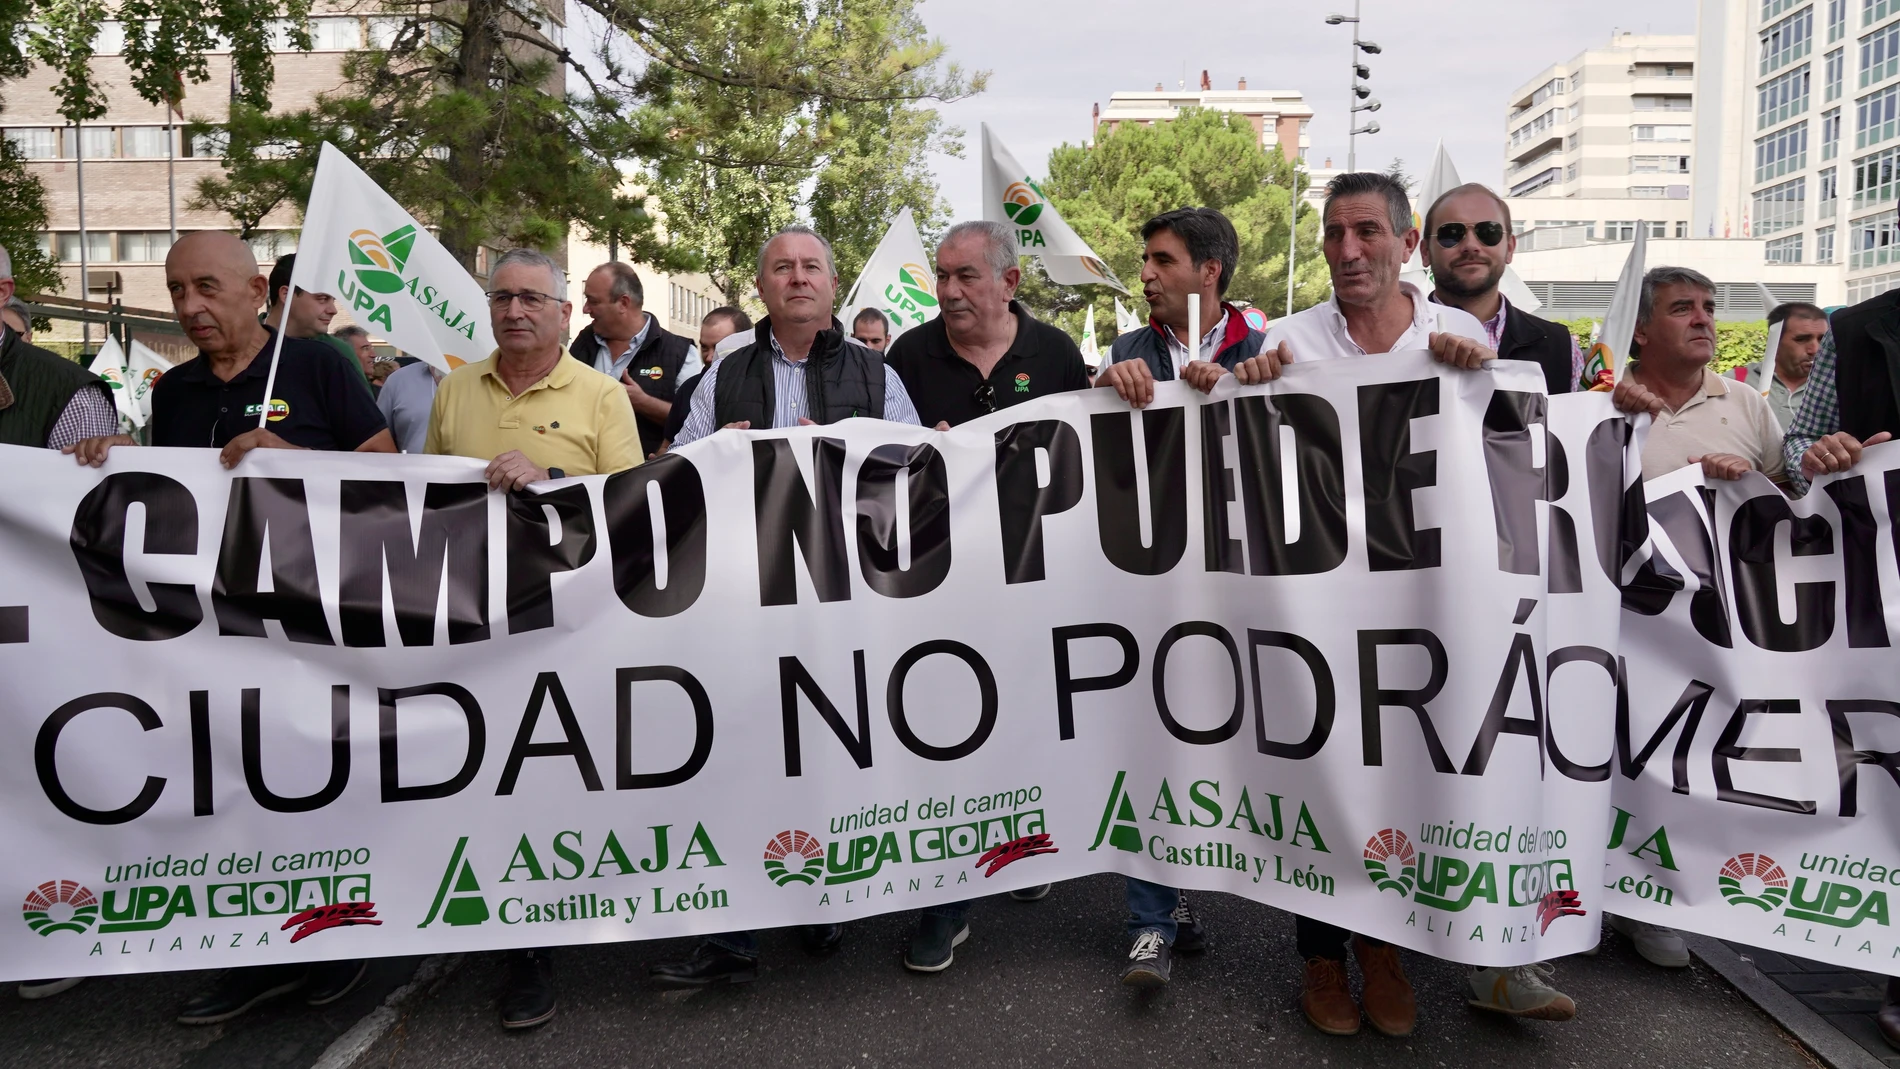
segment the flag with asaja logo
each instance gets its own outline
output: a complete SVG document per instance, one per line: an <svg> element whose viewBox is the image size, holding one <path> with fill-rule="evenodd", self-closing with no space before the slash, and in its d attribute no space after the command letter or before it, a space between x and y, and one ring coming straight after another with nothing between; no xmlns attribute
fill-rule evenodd
<svg viewBox="0 0 1900 1069"><path fill-rule="evenodd" d="M984 124L982 128L982 190L985 219L1004 223L1015 236L1020 254L1037 256L1051 280L1062 285L1106 284L1121 292L1128 292L1106 263L1066 223L1038 185Z"/></svg>
<svg viewBox="0 0 1900 1069"><path fill-rule="evenodd" d="M939 310L934 274L909 207L899 212L863 268L840 309L840 316L848 331L857 312L864 308L874 308L886 315L893 338L907 328L920 325L936 317Z"/></svg>
<svg viewBox="0 0 1900 1069"><path fill-rule="evenodd" d="M357 166L331 144L322 146L291 282L299 290L331 294L358 324L397 348L445 371L488 356L495 346L483 289L451 253Z"/></svg>

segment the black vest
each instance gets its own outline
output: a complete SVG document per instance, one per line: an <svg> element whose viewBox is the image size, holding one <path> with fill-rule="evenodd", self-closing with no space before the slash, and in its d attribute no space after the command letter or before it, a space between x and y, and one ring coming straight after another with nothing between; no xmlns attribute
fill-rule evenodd
<svg viewBox="0 0 1900 1069"><path fill-rule="evenodd" d="M1116 363L1138 359L1146 363L1156 381L1172 381L1175 377L1173 359L1165 336L1160 328L1151 323L1142 328L1116 337L1111 345L1108 363ZM1264 332L1249 330L1237 340L1228 343L1217 353L1215 363L1230 372L1240 362L1258 355L1265 338ZM1244 324L1243 312L1234 306L1223 303L1231 318L1229 338L1238 333L1231 325L1236 322Z"/></svg>
<svg viewBox="0 0 1900 1069"><path fill-rule="evenodd" d="M75 394L82 389L97 389L112 404L111 389L105 382L76 363L27 343L11 330L0 328L5 340L0 346L0 377L6 381L13 400L0 410L0 443L44 448L51 431Z"/></svg>
<svg viewBox="0 0 1900 1069"><path fill-rule="evenodd" d="M1836 386L1840 417L1839 429L1863 440L1883 430L1900 436L1900 290L1892 290L1834 314L1831 323L1837 357Z"/></svg>
<svg viewBox="0 0 1900 1069"><path fill-rule="evenodd" d="M829 329L819 332L807 357L805 375L807 417L822 425L855 417L884 418L886 373L881 356L873 350L846 339L841 323L834 318ZM719 359L715 380L714 429L736 422L748 421L752 429L773 428L777 402L769 317L757 322L754 342Z"/></svg>
<svg viewBox="0 0 1900 1069"><path fill-rule="evenodd" d="M1505 323L1499 339L1498 354L1500 359L1524 360L1538 364L1544 371L1548 393L1553 395L1577 391L1579 385L1574 376L1571 351L1572 336L1567 328L1521 310L1507 302Z"/></svg>
<svg viewBox="0 0 1900 1069"><path fill-rule="evenodd" d="M688 340L663 330L657 317L652 315L645 339L628 364L627 375L650 396L671 403L675 400L677 378L692 345ZM570 354L591 368L595 366L598 343L590 324L579 333L570 347ZM644 454L649 455L656 451L664 433L664 423L635 414Z"/></svg>

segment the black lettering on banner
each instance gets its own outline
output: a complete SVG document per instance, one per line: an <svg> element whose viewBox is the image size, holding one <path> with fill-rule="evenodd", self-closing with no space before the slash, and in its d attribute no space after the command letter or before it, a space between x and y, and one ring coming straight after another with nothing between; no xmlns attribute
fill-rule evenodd
<svg viewBox="0 0 1900 1069"><path fill-rule="evenodd" d="M567 756L572 757L587 792L598 792L604 789L586 741L557 673L549 671L537 674L523 718L504 765L497 791L498 796L512 795L524 761L528 758ZM564 736L562 741L537 743L531 741L543 708L551 701Z"/></svg>
<svg viewBox="0 0 1900 1069"><path fill-rule="evenodd" d="M1597 559L1604 576L1613 584L1621 585L1623 567L1649 539L1648 516L1645 506L1645 496L1639 470L1624 470L1628 446L1635 430L1629 418L1619 415L1601 420L1588 436L1585 451L1588 501ZM1553 501L1563 495L1553 489Z"/></svg>
<svg viewBox="0 0 1900 1069"><path fill-rule="evenodd" d="M1545 686L1546 694L1555 694L1551 682L1557 669L1569 663L1584 663L1597 665L1609 675L1615 687L1616 697L1616 720L1627 732L1628 714L1628 694L1621 661L1606 651L1596 647L1578 645L1561 648L1548 654ZM1545 746L1551 763L1562 775L1579 782L1600 782L1609 779L1611 762L1609 758L1597 765L1583 765L1572 760L1563 753L1557 741L1555 728L1558 719L1554 706L1546 717Z"/></svg>
<svg viewBox="0 0 1900 1069"><path fill-rule="evenodd" d="M1711 684L1693 678L1685 687L1657 729L1639 751L1632 753L1631 716L1627 701L1619 701L1615 728L1617 753L1621 774L1632 781L1642 773L1649 760L1678 722L1682 722L1682 730L1672 757L1672 793L1689 794L1688 761L1690 748L1713 691ZM1619 659L1620 675L1627 679L1627 665Z"/></svg>
<svg viewBox="0 0 1900 1069"><path fill-rule="evenodd" d="M1725 593L1726 581L1710 528L1714 490L1699 487L1695 499L1685 492L1671 494L1647 505L1652 519L1662 528L1684 563L1697 580L1697 589L1690 598L1690 622L1699 635L1711 643L1729 649L1733 644ZM1655 615L1665 610L1675 594L1687 585L1654 551L1625 590L1624 605L1646 615ZM1651 595L1632 602L1632 592L1639 590Z"/></svg>
<svg viewBox="0 0 1900 1069"><path fill-rule="evenodd" d="M299 797L280 796L271 791L264 782L261 753L261 694L258 688L244 688L240 693L241 750L244 774L249 791L260 807L270 812L289 813L308 812L323 808L338 798L348 783L351 761L350 744L350 688L346 685L333 685L332 690L330 736L331 771L325 785L313 794Z"/></svg>
<svg viewBox="0 0 1900 1069"><path fill-rule="evenodd" d="M1448 657L1442 641L1425 628L1358 631L1359 676L1361 699L1363 762L1369 767L1383 764L1381 711L1388 706L1405 708L1414 712L1434 771L1451 774L1457 771L1438 736L1426 705L1441 692L1448 677ZM1382 647L1412 645L1425 649L1430 659L1430 676L1424 686L1416 689L1386 689L1381 687L1378 653Z"/></svg>
<svg viewBox="0 0 1900 1069"><path fill-rule="evenodd" d="M266 638L265 619L279 620L289 641L325 645L334 644L323 608L304 484L298 479L233 477L211 601L221 635ZM260 571L267 538L271 565L271 592L259 592Z"/></svg>
<svg viewBox="0 0 1900 1069"><path fill-rule="evenodd" d="M1548 398L1541 393L1495 390L1483 420L1483 448L1497 531L1499 570L1512 574L1537 575L1540 563L1536 504L1541 501L1556 502L1568 491L1568 473L1562 443L1548 431ZM1553 504L1548 512L1550 555L1547 589L1552 593L1582 592L1575 523L1567 512ZM1533 467L1533 428L1543 428L1545 467Z"/></svg>
<svg viewBox="0 0 1900 1069"><path fill-rule="evenodd" d="M623 604L638 615L651 618L671 617L691 607L703 591L707 567L707 529L704 485L699 471L686 457L669 452L636 467L608 476L602 493L612 556L615 589ZM658 587L656 534L650 501L651 486L658 486L664 530L664 550L667 576L665 588Z"/></svg>
<svg viewBox="0 0 1900 1069"><path fill-rule="evenodd" d="M1244 574L1245 569L1240 540L1231 537L1229 506L1235 499L1234 473L1225 460L1225 440L1232 432L1233 418L1231 401L1205 403L1199 412L1202 434L1203 514L1205 571Z"/></svg>
<svg viewBox="0 0 1900 1069"><path fill-rule="evenodd" d="M448 634L451 645L489 639L487 486L481 482L427 484L419 532L412 541L406 486L400 481L343 480L340 487L340 627L344 645L352 647L384 647L383 594L385 566L399 634L403 646L429 646L434 640L436 610L446 570Z"/></svg>
<svg viewBox="0 0 1900 1069"><path fill-rule="evenodd" d="M1040 581L1046 578L1042 530L1043 519L1074 507L1083 497L1085 475L1078 434L1069 424L1058 419L1015 423L996 432L996 485L1005 580L1010 584ZM1036 456L1040 452L1047 457L1049 480L1045 487L1040 481Z"/></svg>
<svg viewBox="0 0 1900 1069"><path fill-rule="evenodd" d="M472 782L482 763L486 747L485 719L476 698L465 688L452 682L439 682L397 689L379 688L379 746L381 801L385 803L424 800L454 796ZM420 696L437 696L449 699L459 708L467 728L467 744L463 764L452 777L439 783L405 786L400 783L398 704L401 700Z"/></svg>
<svg viewBox="0 0 1900 1069"><path fill-rule="evenodd" d="M1780 522L1790 523L1790 551L1796 557L1834 554L1832 526L1822 516L1796 517L1785 498L1778 492L1746 500L1737 510L1731 523L1729 549L1735 587L1736 609L1743 633L1757 646L1773 651L1798 652L1814 649L1826 643L1834 628L1834 581L1794 584L1795 620L1791 625L1782 623L1776 578L1775 533Z"/></svg>
<svg viewBox="0 0 1900 1069"><path fill-rule="evenodd" d="M117 692L101 692L76 698L58 707L43 723L36 737L34 755L35 769L43 792L54 807L71 819L88 824L106 826L126 823L136 819L151 809L161 795L167 781L164 777L147 776L136 796L126 805L114 810L95 810L79 804L65 789L58 776L57 751L59 737L68 724L84 713L97 709L120 709L132 714L142 731L148 732L162 728L162 721L150 705L136 696Z"/></svg>
<svg viewBox="0 0 1900 1069"><path fill-rule="evenodd" d="M510 635L554 626L551 576L557 573L577 570L590 562L596 550L596 535L587 484L577 483L539 493L524 491L509 493L506 498L507 566L507 600ZM555 541L545 509L552 509L559 526L559 541Z"/></svg>
<svg viewBox="0 0 1900 1069"><path fill-rule="evenodd" d="M861 572L868 586L881 595L893 598L917 597L936 589L948 574L952 563L951 518L947 466L938 450L927 444L908 446L892 444L874 448L858 470L856 489L858 558ZM910 543L910 568L899 568L896 486L899 471L907 472L908 539Z"/></svg>
<svg viewBox="0 0 1900 1069"><path fill-rule="evenodd" d="M1305 394L1278 394L1236 398L1238 452L1249 561L1253 575L1315 574L1330 571L1343 563L1348 549L1345 484L1341 434L1337 412L1324 398ZM1300 536L1297 542L1288 543L1280 439L1281 427L1294 428L1294 463Z"/></svg>
<svg viewBox="0 0 1900 1069"><path fill-rule="evenodd" d="M652 789L672 786L689 781L703 768L709 756L714 736L713 710L707 691L692 674L674 666L623 667L616 671L616 790ZM686 693L693 708L695 724L694 745L685 762L673 770L637 774L633 772L633 704L632 697L633 685L639 682L668 682L676 685Z"/></svg>
<svg viewBox="0 0 1900 1069"><path fill-rule="evenodd" d="M872 765L871 737L869 727L869 710L864 651L856 649L853 653L857 704L857 731L854 736L836 706L795 656L780 657L780 686L786 777L802 776L802 756L798 717L798 693L803 692L860 769Z"/></svg>
<svg viewBox="0 0 1900 1069"><path fill-rule="evenodd" d="M195 556L198 542L198 512L194 498L182 484L166 476L144 472L119 472L104 477L82 500L76 509L68 542L87 588L91 609L100 626L114 636L137 641L158 641L186 634L202 621L202 609L196 589L190 584L154 583L146 584L155 607L149 614L142 608L126 573L124 557L127 513L132 504L144 505L143 554Z"/></svg>
<svg viewBox="0 0 1900 1069"><path fill-rule="evenodd" d="M1075 694L1116 689L1131 682L1137 673L1140 661L1139 646L1132 633L1120 624L1101 622L1057 627L1052 629L1053 652L1059 734L1059 739L1065 741L1075 738L1073 699ZM1072 677L1069 646L1072 641L1089 638L1106 638L1115 640L1122 652L1122 662L1116 670L1106 675L1082 677Z"/></svg>
<svg viewBox="0 0 1900 1069"><path fill-rule="evenodd" d="M1179 407L1093 414L1091 424L1099 538L1105 557L1120 570L1139 575L1164 575L1180 561L1187 544L1187 498L1185 409ZM1139 518L1140 512L1131 421L1141 423L1145 447L1152 545L1142 545Z"/></svg>
<svg viewBox="0 0 1900 1069"><path fill-rule="evenodd" d="M1544 500L1549 503L1547 533L1546 588L1549 593L1578 593L1583 591L1581 555L1576 522L1568 508L1558 504L1570 491L1570 469L1567 453L1560 438L1549 430L1546 422L1545 444L1546 448L1545 466L1543 472Z"/></svg>
<svg viewBox="0 0 1900 1069"><path fill-rule="evenodd" d="M1436 485L1436 450L1411 451L1411 420L1438 414L1440 405L1438 378L1363 385L1358 390L1367 548L1370 570L1376 572L1440 567L1441 560L1441 529L1416 529L1412 491Z"/></svg>
<svg viewBox="0 0 1900 1069"><path fill-rule="evenodd" d="M1152 673L1152 688L1157 711L1164 726L1171 736L1186 744L1211 745L1227 741L1237 735L1244 721L1245 687L1240 656L1234 638L1225 628L1207 621L1187 621L1173 626L1164 633L1157 646ZM1221 643L1230 658L1234 691L1233 708L1227 720L1217 727L1206 729L1191 729L1180 723L1173 715L1166 697L1166 675L1168 654L1179 640L1190 635L1209 637Z"/></svg>
<svg viewBox="0 0 1900 1069"><path fill-rule="evenodd" d="M932 761L953 761L971 755L981 747L993 731L998 713L998 689L993 672L979 653L968 645L951 640L930 640L912 647L901 656L893 667L887 686L887 713L894 732L902 745L918 756ZM909 671L922 659L937 654L947 655L960 659L969 667L979 686L980 704L978 720L971 734L961 742L948 746L937 746L926 743L912 729L905 712L904 689Z"/></svg>
<svg viewBox="0 0 1900 1069"><path fill-rule="evenodd" d="M1836 505L1842 525L1841 547L1844 570L1844 607L1850 648L1882 648L1890 645L1885 619L1877 550L1878 525L1868 501L1865 476L1858 475L1829 483L1824 489ZM1887 472L1890 509L1900 509L1900 502L1894 502L1892 496L1900 487L1900 468Z"/></svg>
<svg viewBox="0 0 1900 1069"><path fill-rule="evenodd" d="M1463 775L1484 776L1500 733L1528 736L1537 743L1541 780L1545 766L1545 719L1541 678L1536 673L1533 643L1527 633L1515 632L1502 671L1485 715L1462 770ZM1510 702L1520 677L1529 689L1531 713L1529 719L1507 716Z"/></svg>
<svg viewBox="0 0 1900 1069"><path fill-rule="evenodd" d="M1844 818L1858 816L1857 793L1859 764L1870 764L1885 770L1900 787L1900 752L1858 749L1855 745L1852 726L1847 716L1857 713L1877 713L1900 718L1900 702L1869 699L1829 700L1826 707L1830 722L1839 781L1839 815Z"/></svg>
<svg viewBox="0 0 1900 1069"><path fill-rule="evenodd" d="M820 603L850 600L851 586L842 515L842 490L845 447L841 439L819 437L812 440L814 488L808 490L788 440L778 438L752 442L756 536L761 606L797 604L794 543L804 562Z"/></svg>
<svg viewBox="0 0 1900 1069"><path fill-rule="evenodd" d="M1797 763L1801 762L1801 751L1796 748L1773 748L1741 746L1737 744L1749 716L1777 714L1798 716L1801 711L1800 701L1790 699L1742 699L1714 744L1711 760L1718 800L1785 812L1813 815L1818 807L1814 800L1798 800L1734 789L1730 761Z"/></svg>
<svg viewBox="0 0 1900 1069"><path fill-rule="evenodd" d="M209 692L202 690L189 691L189 711L191 735L194 816L209 816L214 814L214 791L211 734L209 715Z"/></svg>
<svg viewBox="0 0 1900 1069"><path fill-rule="evenodd" d="M1321 651L1305 637L1286 632L1251 629L1247 630L1253 693L1257 748L1260 753L1292 760L1303 760L1318 754L1330 736L1336 717L1336 693L1333 675ZM1312 678L1315 696L1313 725L1306 738L1298 742L1283 742L1268 739L1263 708L1263 688L1258 653L1262 647L1286 649L1299 657L1305 664Z"/></svg>

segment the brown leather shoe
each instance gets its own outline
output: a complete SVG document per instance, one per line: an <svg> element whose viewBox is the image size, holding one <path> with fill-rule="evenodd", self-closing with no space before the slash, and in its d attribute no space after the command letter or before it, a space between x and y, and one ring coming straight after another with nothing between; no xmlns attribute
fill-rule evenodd
<svg viewBox="0 0 1900 1069"><path fill-rule="evenodd" d="M1304 987L1300 1002L1302 1010L1310 1023L1321 1032L1332 1035L1353 1035L1359 1031L1361 1019L1360 1009L1348 989L1344 962L1315 956L1305 963Z"/></svg>
<svg viewBox="0 0 1900 1069"><path fill-rule="evenodd" d="M1378 1031L1388 1036L1401 1037L1410 1035L1415 1028L1417 1012L1414 991L1403 971L1396 947L1389 944L1374 946L1355 935L1352 945L1363 975L1363 1006L1366 1017Z"/></svg>
<svg viewBox="0 0 1900 1069"><path fill-rule="evenodd" d="M1885 998L1875 1017L1876 1023L1882 1036L1890 1046L1900 1049L1900 978L1890 978Z"/></svg>

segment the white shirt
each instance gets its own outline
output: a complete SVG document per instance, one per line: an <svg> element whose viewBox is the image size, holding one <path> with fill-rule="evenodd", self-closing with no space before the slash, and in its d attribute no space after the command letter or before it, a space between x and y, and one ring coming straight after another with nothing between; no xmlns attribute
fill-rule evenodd
<svg viewBox="0 0 1900 1069"><path fill-rule="evenodd" d="M1345 318L1334 295L1325 302L1268 324L1264 346L1271 348L1286 340L1295 363L1368 355L1350 336ZM1409 282L1400 281L1400 290L1412 303L1412 322L1387 352L1397 352L1426 349L1431 332L1446 332L1470 339L1489 348L1490 343L1483 324L1470 314L1460 309L1428 302L1418 287Z"/></svg>
<svg viewBox="0 0 1900 1069"><path fill-rule="evenodd" d="M1230 315L1229 311L1223 310L1221 317L1214 327L1201 337L1199 356L1190 354L1186 343L1177 338L1171 327L1164 324L1162 329L1168 348L1176 380L1180 378L1183 369L1188 362L1198 359L1212 362L1218 356L1221 342L1225 335Z"/></svg>

